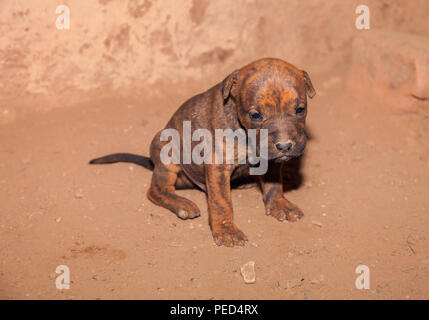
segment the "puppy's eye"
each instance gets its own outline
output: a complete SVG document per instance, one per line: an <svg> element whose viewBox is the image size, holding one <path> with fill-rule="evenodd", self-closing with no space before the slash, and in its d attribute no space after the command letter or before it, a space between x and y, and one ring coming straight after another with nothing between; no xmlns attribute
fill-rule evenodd
<svg viewBox="0 0 429 320"><path fill-rule="evenodd" d="M262 115L259 113L255 111L256 112L251 113L250 116L252 120L260 120L262 119Z"/></svg>
<svg viewBox="0 0 429 320"><path fill-rule="evenodd" d="M300 113L304 112L305 108L303 107L298 107L296 110L296 114L300 114Z"/></svg>

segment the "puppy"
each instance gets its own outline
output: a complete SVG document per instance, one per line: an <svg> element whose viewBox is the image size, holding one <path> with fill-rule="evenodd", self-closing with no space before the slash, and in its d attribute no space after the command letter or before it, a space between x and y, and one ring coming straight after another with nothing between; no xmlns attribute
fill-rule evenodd
<svg viewBox="0 0 429 320"><path fill-rule="evenodd" d="M292 65L279 59L265 58L251 63L233 72L222 81L210 89L189 99L176 111L164 128L178 131L179 145L189 143L184 139L185 121L189 121L190 130L204 129L215 136L218 129L235 131L240 130L247 136L253 129L257 138L265 131L268 166L267 173L258 176L265 206L265 212L279 220L296 221L304 215L299 208L283 196L282 167L289 160L302 154L306 145L305 122L307 111L307 96L312 98L316 93L308 74ZM129 154L114 154L89 161L92 165L119 162L130 162L139 164L153 171L152 181L147 196L153 203L170 210L182 219L192 219L200 216L200 210L194 202L176 194L174 189L198 187L207 192L209 223L216 244L231 247L235 245L244 245L247 237L234 223L231 196L231 181L248 176L252 165L249 161L238 163L240 154L236 145L233 150L234 162L215 162L216 147L211 146L212 156L205 159L212 160L201 163L179 161L167 161L161 156L168 142L161 129L153 138L150 149L150 158ZM171 156L174 150L170 150L165 156ZM192 140L191 147L195 147L197 142ZM228 148L223 148L223 157Z"/></svg>

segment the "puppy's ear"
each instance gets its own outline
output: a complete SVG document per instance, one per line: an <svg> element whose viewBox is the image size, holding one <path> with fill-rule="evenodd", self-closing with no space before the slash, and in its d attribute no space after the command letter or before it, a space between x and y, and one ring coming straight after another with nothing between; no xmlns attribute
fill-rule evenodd
<svg viewBox="0 0 429 320"><path fill-rule="evenodd" d="M232 95L234 87L235 87L238 77L238 73L236 72L233 73L228 76L228 77L223 80L222 85L222 94L224 102L228 99L230 95Z"/></svg>
<svg viewBox="0 0 429 320"><path fill-rule="evenodd" d="M313 98L316 94L316 92L313 86L310 78L307 72L306 71L302 71L303 78L306 86L307 92L307 94L309 98Z"/></svg>

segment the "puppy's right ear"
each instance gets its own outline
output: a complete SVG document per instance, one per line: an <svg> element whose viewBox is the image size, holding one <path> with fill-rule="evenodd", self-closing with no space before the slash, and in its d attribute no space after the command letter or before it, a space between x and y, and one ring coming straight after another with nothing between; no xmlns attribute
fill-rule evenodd
<svg viewBox="0 0 429 320"><path fill-rule="evenodd" d="M222 85L222 94L224 102L228 101L227 100L232 94L238 78L238 73L236 72L233 73L228 76L228 77L223 80Z"/></svg>

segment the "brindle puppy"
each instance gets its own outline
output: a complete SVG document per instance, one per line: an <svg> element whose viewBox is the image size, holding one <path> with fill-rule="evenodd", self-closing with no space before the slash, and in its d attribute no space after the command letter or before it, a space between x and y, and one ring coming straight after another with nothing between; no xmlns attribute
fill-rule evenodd
<svg viewBox="0 0 429 320"><path fill-rule="evenodd" d="M306 136L304 130L307 108L307 94L311 99L316 93L307 73L282 60L270 58L264 58L235 71L209 90L191 98L178 109L167 124L166 128L177 129L183 141L183 121L190 120L192 131L201 128L209 130L214 135L216 129L268 129L268 147L269 169L267 173L259 178L267 215L271 215L280 221L285 220L296 221L304 215L299 208L283 197L282 166L290 159L301 155L306 145ZM231 181L249 173L249 166L236 164L164 164L160 158L160 151L167 142L160 141L161 131L155 135L150 148L150 158L127 154L115 154L92 160L90 164L99 164L119 162L134 162L154 171L151 186L147 193L148 198L155 204L169 209L182 219L191 219L200 216L200 210L194 202L175 193L175 188L188 188L198 186L207 193L209 221L215 243L226 246L243 245L248 237L234 224L231 196Z"/></svg>

